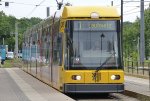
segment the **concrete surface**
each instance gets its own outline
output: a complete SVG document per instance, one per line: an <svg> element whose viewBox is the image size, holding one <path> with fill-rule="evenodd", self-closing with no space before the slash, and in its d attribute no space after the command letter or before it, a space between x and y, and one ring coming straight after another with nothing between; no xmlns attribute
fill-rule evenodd
<svg viewBox="0 0 150 101"><path fill-rule="evenodd" d="M11 68L13 69L7 68L0 68L0 101L74 101L74 100L67 96L50 87L42 82L36 79L30 75L29 75L20 69L18 68Z"/></svg>

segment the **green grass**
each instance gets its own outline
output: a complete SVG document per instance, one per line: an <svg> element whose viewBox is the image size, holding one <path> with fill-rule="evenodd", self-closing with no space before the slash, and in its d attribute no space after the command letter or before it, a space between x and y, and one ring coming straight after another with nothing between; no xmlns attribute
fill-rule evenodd
<svg viewBox="0 0 150 101"><path fill-rule="evenodd" d="M150 62L150 60L145 60L145 62Z"/></svg>
<svg viewBox="0 0 150 101"><path fill-rule="evenodd" d="M5 60L4 65L1 67L6 68L19 67L21 67L22 63L21 65L21 59L8 59L10 60Z"/></svg>
<svg viewBox="0 0 150 101"><path fill-rule="evenodd" d="M11 68L12 66L12 64L13 60L5 60L3 67L4 68Z"/></svg>

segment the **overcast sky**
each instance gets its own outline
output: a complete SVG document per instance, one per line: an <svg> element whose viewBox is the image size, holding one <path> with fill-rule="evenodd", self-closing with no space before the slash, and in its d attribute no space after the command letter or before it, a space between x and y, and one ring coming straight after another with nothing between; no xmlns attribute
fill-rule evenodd
<svg viewBox="0 0 150 101"><path fill-rule="evenodd" d="M50 11L52 16L57 9L57 7L56 0L6 0L2 0L0 7L0 11L4 11L7 15L12 15L18 18L26 17L28 18L35 17L39 17L43 19L47 18L46 17L46 7L50 7ZM111 5L111 1L114 1L114 6L116 6L118 10L118 11L120 15L120 8L121 0L64 0L64 3L68 3L67 2L71 3L71 4L76 6L81 5L86 5L90 6L94 5L101 6L109 6ZM136 17L140 15L140 10L139 5L140 7L140 2L124 2L124 21L133 21L137 18ZM9 7L5 7L4 4L7 1L9 1L10 2ZM144 4L146 9L148 6L148 2ZM39 6L35 6L38 5L41 3L41 5ZM57 1L61 1L63 0L59 0ZM135 0L131 0L129 1L133 1ZM126 1L128 0L123 0Z"/></svg>

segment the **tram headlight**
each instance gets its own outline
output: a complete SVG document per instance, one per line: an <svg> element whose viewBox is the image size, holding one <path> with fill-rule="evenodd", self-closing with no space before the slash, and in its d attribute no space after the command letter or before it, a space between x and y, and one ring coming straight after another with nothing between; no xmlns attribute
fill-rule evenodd
<svg viewBox="0 0 150 101"><path fill-rule="evenodd" d="M120 79L120 75L111 75L111 80L119 80Z"/></svg>
<svg viewBox="0 0 150 101"><path fill-rule="evenodd" d="M81 76L79 75L72 75L72 79L75 80L81 80Z"/></svg>

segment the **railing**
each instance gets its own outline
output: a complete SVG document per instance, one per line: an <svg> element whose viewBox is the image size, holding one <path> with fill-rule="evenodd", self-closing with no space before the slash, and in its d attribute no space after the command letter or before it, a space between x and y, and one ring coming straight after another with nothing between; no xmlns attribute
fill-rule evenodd
<svg viewBox="0 0 150 101"><path fill-rule="evenodd" d="M145 62L141 64L139 63L141 62L135 61L125 61L124 64L124 71L131 74L135 74L147 77L149 77L150 73L150 62Z"/></svg>
<svg viewBox="0 0 150 101"><path fill-rule="evenodd" d="M150 62L145 62L141 64L139 61L125 61L124 64L124 69L125 73L131 74L132 75L141 76L145 78L149 78L149 90L150 88Z"/></svg>

